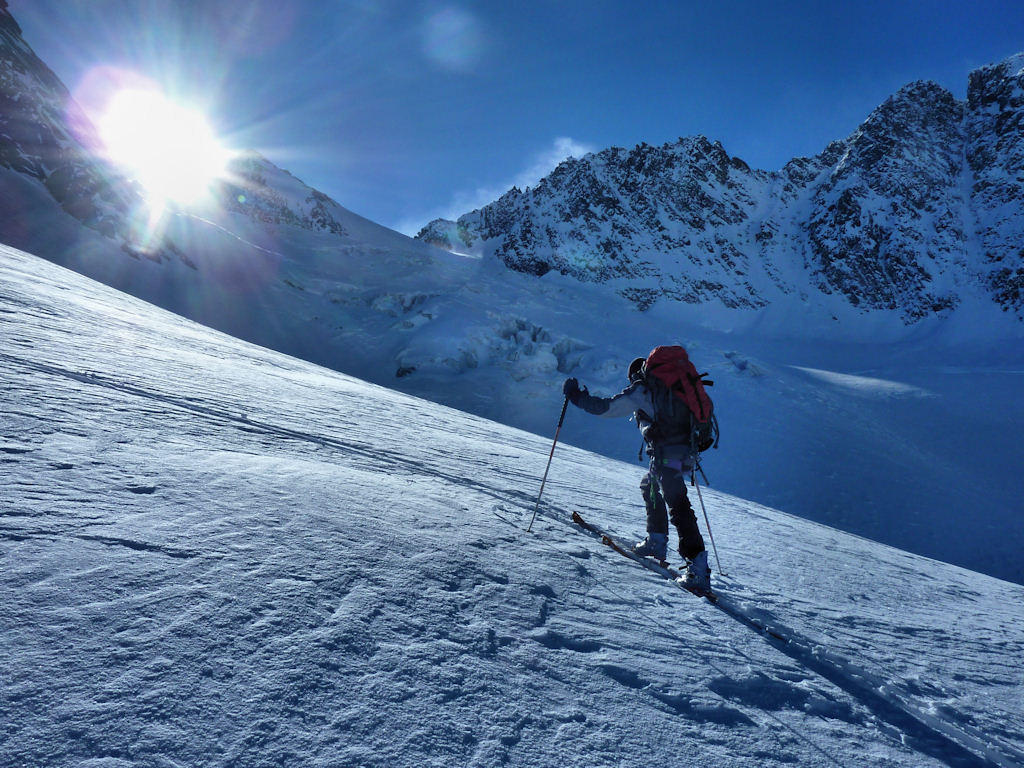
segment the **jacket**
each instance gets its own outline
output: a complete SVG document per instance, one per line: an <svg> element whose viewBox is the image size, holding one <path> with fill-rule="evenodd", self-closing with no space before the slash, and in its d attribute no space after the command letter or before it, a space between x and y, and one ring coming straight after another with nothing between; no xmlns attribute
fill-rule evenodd
<svg viewBox="0 0 1024 768"><path fill-rule="evenodd" d="M657 430L653 428L654 401L648 388L642 380L638 380L616 395L606 398L595 396L584 390L578 397L575 404L589 414L609 418L616 418L634 416L646 444L648 453L683 459L691 455L691 448L688 442L684 441L663 442L657 438Z"/></svg>

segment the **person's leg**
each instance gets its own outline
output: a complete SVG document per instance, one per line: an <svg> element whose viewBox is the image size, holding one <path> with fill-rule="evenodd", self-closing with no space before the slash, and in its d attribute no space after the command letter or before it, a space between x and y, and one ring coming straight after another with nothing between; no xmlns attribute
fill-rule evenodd
<svg viewBox="0 0 1024 768"><path fill-rule="evenodd" d="M710 573L704 541L698 526L696 516L687 494L685 472L680 468L665 466L659 474L658 481L670 510L670 517L679 534L679 552L686 561L685 579L688 585L699 590L711 591Z"/></svg>
<svg viewBox="0 0 1024 768"><path fill-rule="evenodd" d="M646 529L648 533L668 534L668 513L664 499L659 491L657 479L652 468L644 477L640 485L644 500L647 516L647 522Z"/></svg>
<svg viewBox="0 0 1024 768"><path fill-rule="evenodd" d="M641 482L641 488L647 513L647 537L633 546L633 552L641 556L652 556L664 561L667 553L668 529L668 512L664 501L658 489L657 481L652 469Z"/></svg>
<svg viewBox="0 0 1024 768"><path fill-rule="evenodd" d="M670 520L679 534L679 552L686 560L692 560L696 555L705 550L704 540L699 529L695 512L689 500L686 485L686 475L678 467L662 466L658 474L658 483L668 507Z"/></svg>

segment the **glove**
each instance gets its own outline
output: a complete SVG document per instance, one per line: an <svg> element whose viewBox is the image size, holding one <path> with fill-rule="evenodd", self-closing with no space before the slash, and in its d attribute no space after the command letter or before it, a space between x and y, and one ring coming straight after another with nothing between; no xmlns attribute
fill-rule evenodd
<svg viewBox="0 0 1024 768"><path fill-rule="evenodd" d="M586 388L581 389L576 378L569 378L564 382L563 389L563 394L575 405L577 405L580 398L587 393Z"/></svg>

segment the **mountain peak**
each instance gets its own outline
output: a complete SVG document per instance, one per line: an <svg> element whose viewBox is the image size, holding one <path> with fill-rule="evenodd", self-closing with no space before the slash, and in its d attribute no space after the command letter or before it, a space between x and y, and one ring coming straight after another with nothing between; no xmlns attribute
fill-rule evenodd
<svg viewBox="0 0 1024 768"><path fill-rule="evenodd" d="M722 304L731 308L760 308L798 294L824 307L840 296L857 313L878 309L896 313L907 323L946 313L977 293L1024 318L1024 203L1020 181L1024 163L1024 53L972 73L968 102L959 102L949 90L930 80L910 82L879 105L847 139L833 142L815 158L794 158L779 172L756 171L704 135L694 135L658 146L641 143L630 149L613 147L564 163L526 192L515 190L479 210L423 230L420 238L501 259L508 267L539 276L553 270L586 282L612 283L642 311L658 300ZM973 188L965 196L965 174L974 174Z"/></svg>
<svg viewBox="0 0 1024 768"><path fill-rule="evenodd" d="M995 109L1002 110L1019 108L1024 101L1024 52L1009 57L998 63L979 68L969 74L968 101L971 109Z"/></svg>
<svg viewBox="0 0 1024 768"><path fill-rule="evenodd" d="M985 65L974 71L978 72L997 71L1004 77L1018 77L1024 74L1024 51L1022 51L1008 56L1000 61Z"/></svg>
<svg viewBox="0 0 1024 768"><path fill-rule="evenodd" d="M983 279L1002 307L1015 311L1019 317L1024 317L1024 174L1024 53L1019 53L995 64L971 72L968 91L969 115L966 126L969 137L967 160L972 178L971 192L979 218L978 235L984 266Z"/></svg>

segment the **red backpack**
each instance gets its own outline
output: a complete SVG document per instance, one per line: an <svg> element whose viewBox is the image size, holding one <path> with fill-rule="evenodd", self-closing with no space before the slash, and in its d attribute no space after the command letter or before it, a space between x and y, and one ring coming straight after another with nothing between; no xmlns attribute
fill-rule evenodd
<svg viewBox="0 0 1024 768"><path fill-rule="evenodd" d="M643 368L645 382L651 394L655 410L654 425L657 440L665 444L687 443L698 452L717 445L719 434L712 401L705 390L705 386L712 386L713 382L705 378L707 373L699 374L682 346L658 346L649 354Z"/></svg>

